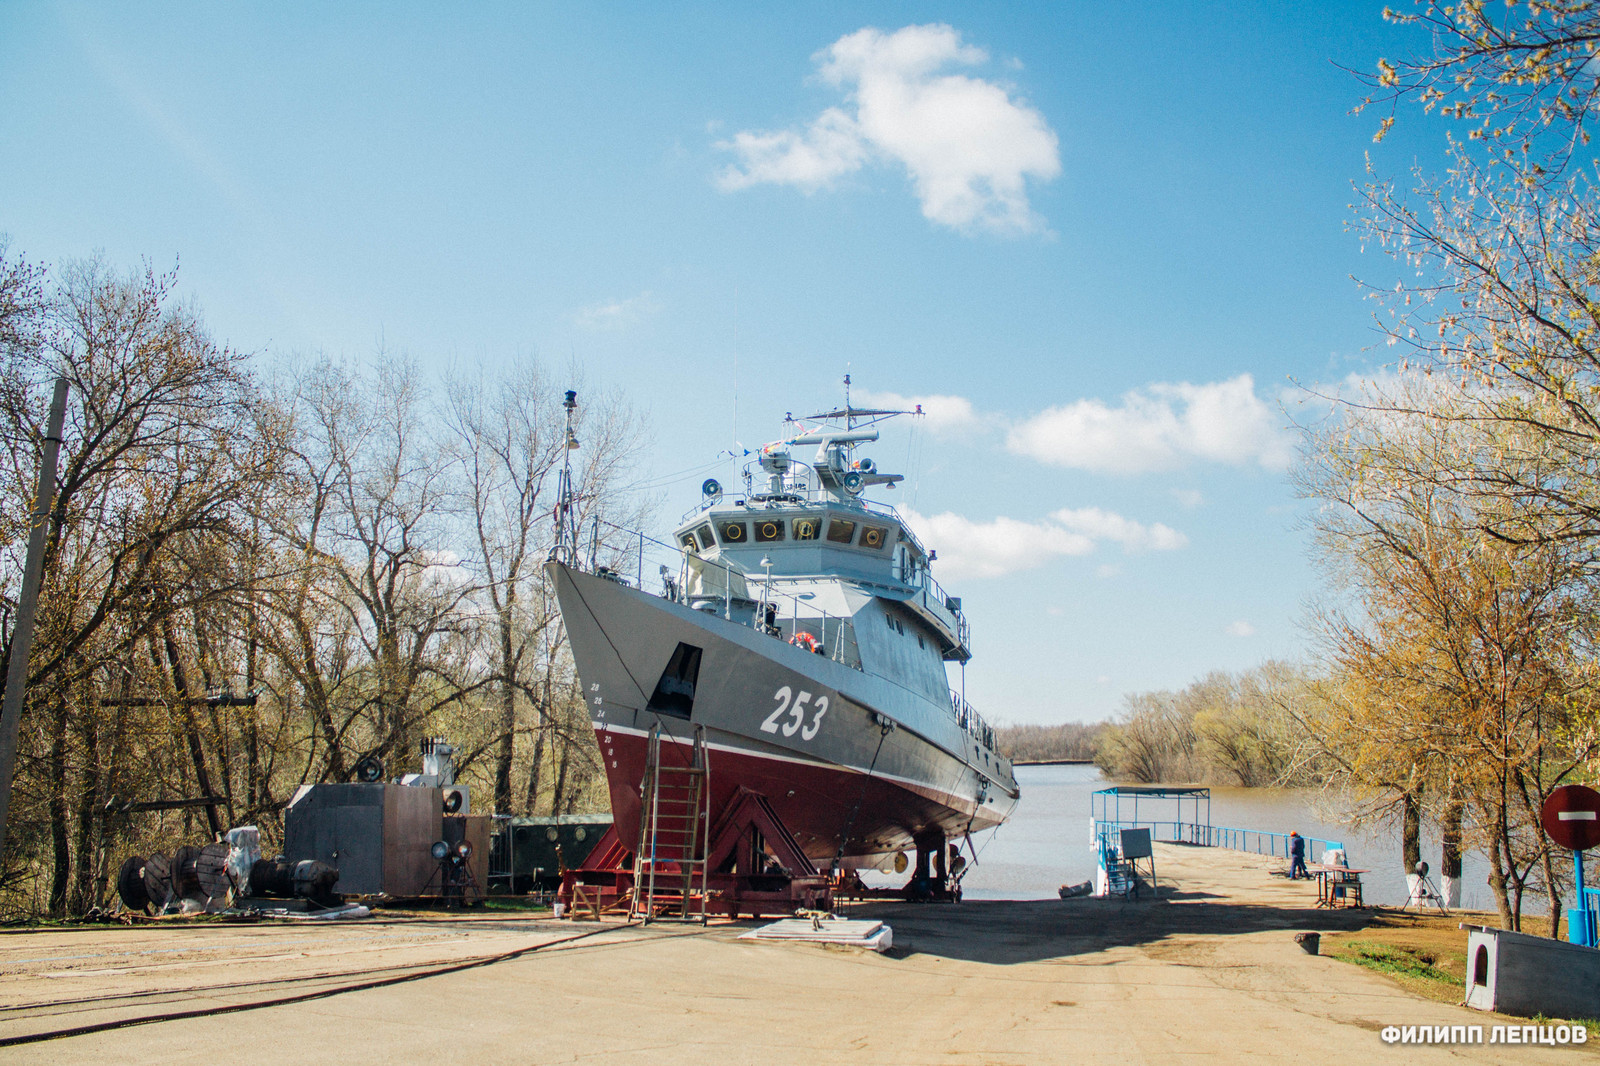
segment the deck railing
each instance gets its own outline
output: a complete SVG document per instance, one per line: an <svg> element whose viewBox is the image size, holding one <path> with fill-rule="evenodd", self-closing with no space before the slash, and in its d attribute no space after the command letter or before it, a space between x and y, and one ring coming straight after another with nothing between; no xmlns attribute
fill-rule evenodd
<svg viewBox="0 0 1600 1066"><path fill-rule="evenodd" d="M723 596L723 616L788 641L805 629L823 644L823 655L858 670L862 667L852 619L836 616L766 582L764 574L753 574L728 563L701 557L699 563L703 568L721 571L724 587L731 590L736 578L747 585L750 598ZM687 556L680 546L610 523L593 519L579 548L589 570L619 583L674 602L689 605ZM773 627L767 629L763 604L773 604Z"/></svg>
<svg viewBox="0 0 1600 1066"><path fill-rule="evenodd" d="M732 505L749 507L754 514L761 506L777 500L787 503L846 506L893 521L900 531L900 537L915 546L918 555L926 559L927 553L916 536L892 505L857 497L846 501L826 490L814 486L808 479L791 477L785 480L782 493L736 493L705 500L685 512L679 522L684 522L717 506ZM909 574L896 569L896 577L902 584L916 589L918 599L941 616L941 621L952 629L962 647L970 647L970 625L964 614L952 605L952 599L924 565Z"/></svg>
<svg viewBox="0 0 1600 1066"><path fill-rule="evenodd" d="M971 707L960 693L952 691L951 697L958 725L992 752L995 748L995 737L992 729L975 709Z"/></svg>

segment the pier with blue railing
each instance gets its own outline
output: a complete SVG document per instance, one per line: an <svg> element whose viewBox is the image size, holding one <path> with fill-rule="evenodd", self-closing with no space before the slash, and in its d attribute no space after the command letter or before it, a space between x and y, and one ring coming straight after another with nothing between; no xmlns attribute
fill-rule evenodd
<svg viewBox="0 0 1600 1066"><path fill-rule="evenodd" d="M1119 785L1095 791L1091 796L1091 845L1097 849L1097 867L1094 894L1107 895L1126 882L1127 859L1123 855L1122 830L1148 830L1151 840L1290 857L1290 833L1211 825L1211 789L1201 786ZM1304 836L1307 861L1316 863L1326 851L1344 849L1342 842Z"/></svg>

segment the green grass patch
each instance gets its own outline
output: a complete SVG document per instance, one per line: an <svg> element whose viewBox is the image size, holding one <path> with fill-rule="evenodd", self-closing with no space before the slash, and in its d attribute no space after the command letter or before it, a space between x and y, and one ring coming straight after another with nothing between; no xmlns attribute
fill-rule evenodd
<svg viewBox="0 0 1600 1066"><path fill-rule="evenodd" d="M536 903L531 899L509 898L492 898L484 900L482 905L485 910L494 911L513 911L517 912L550 911L550 904L542 902Z"/></svg>
<svg viewBox="0 0 1600 1066"><path fill-rule="evenodd" d="M1414 978L1454 985L1458 983L1460 978L1436 967L1437 959L1429 954L1371 941L1358 940L1339 944L1332 953L1334 957L1393 976Z"/></svg>

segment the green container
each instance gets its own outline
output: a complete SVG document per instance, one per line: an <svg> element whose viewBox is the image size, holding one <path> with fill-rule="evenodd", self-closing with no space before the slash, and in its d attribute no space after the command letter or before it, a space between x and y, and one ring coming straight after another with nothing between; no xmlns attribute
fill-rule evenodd
<svg viewBox="0 0 1600 1066"><path fill-rule="evenodd" d="M566 867L577 868L583 864L601 837L614 821L610 814L511 818L507 831L511 834L511 870L513 891L525 892L537 887L548 889L558 884L560 863L556 849L559 844Z"/></svg>

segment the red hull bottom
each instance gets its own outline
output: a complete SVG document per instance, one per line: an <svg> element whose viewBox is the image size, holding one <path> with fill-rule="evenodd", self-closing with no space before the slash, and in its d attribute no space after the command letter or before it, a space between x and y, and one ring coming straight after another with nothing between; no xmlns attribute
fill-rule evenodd
<svg viewBox="0 0 1600 1066"><path fill-rule="evenodd" d="M707 752L710 811L713 824L743 788L764 797L811 861L824 873L840 858L844 867L873 864L884 855L913 847L916 838L937 834L960 837L968 824L951 808L893 781L835 767L773 758L751 752L714 747ZM640 784L644 777L648 740L643 735L600 726L597 730L619 842L631 850L639 840ZM691 765L692 746L662 738L661 757L664 764Z"/></svg>

